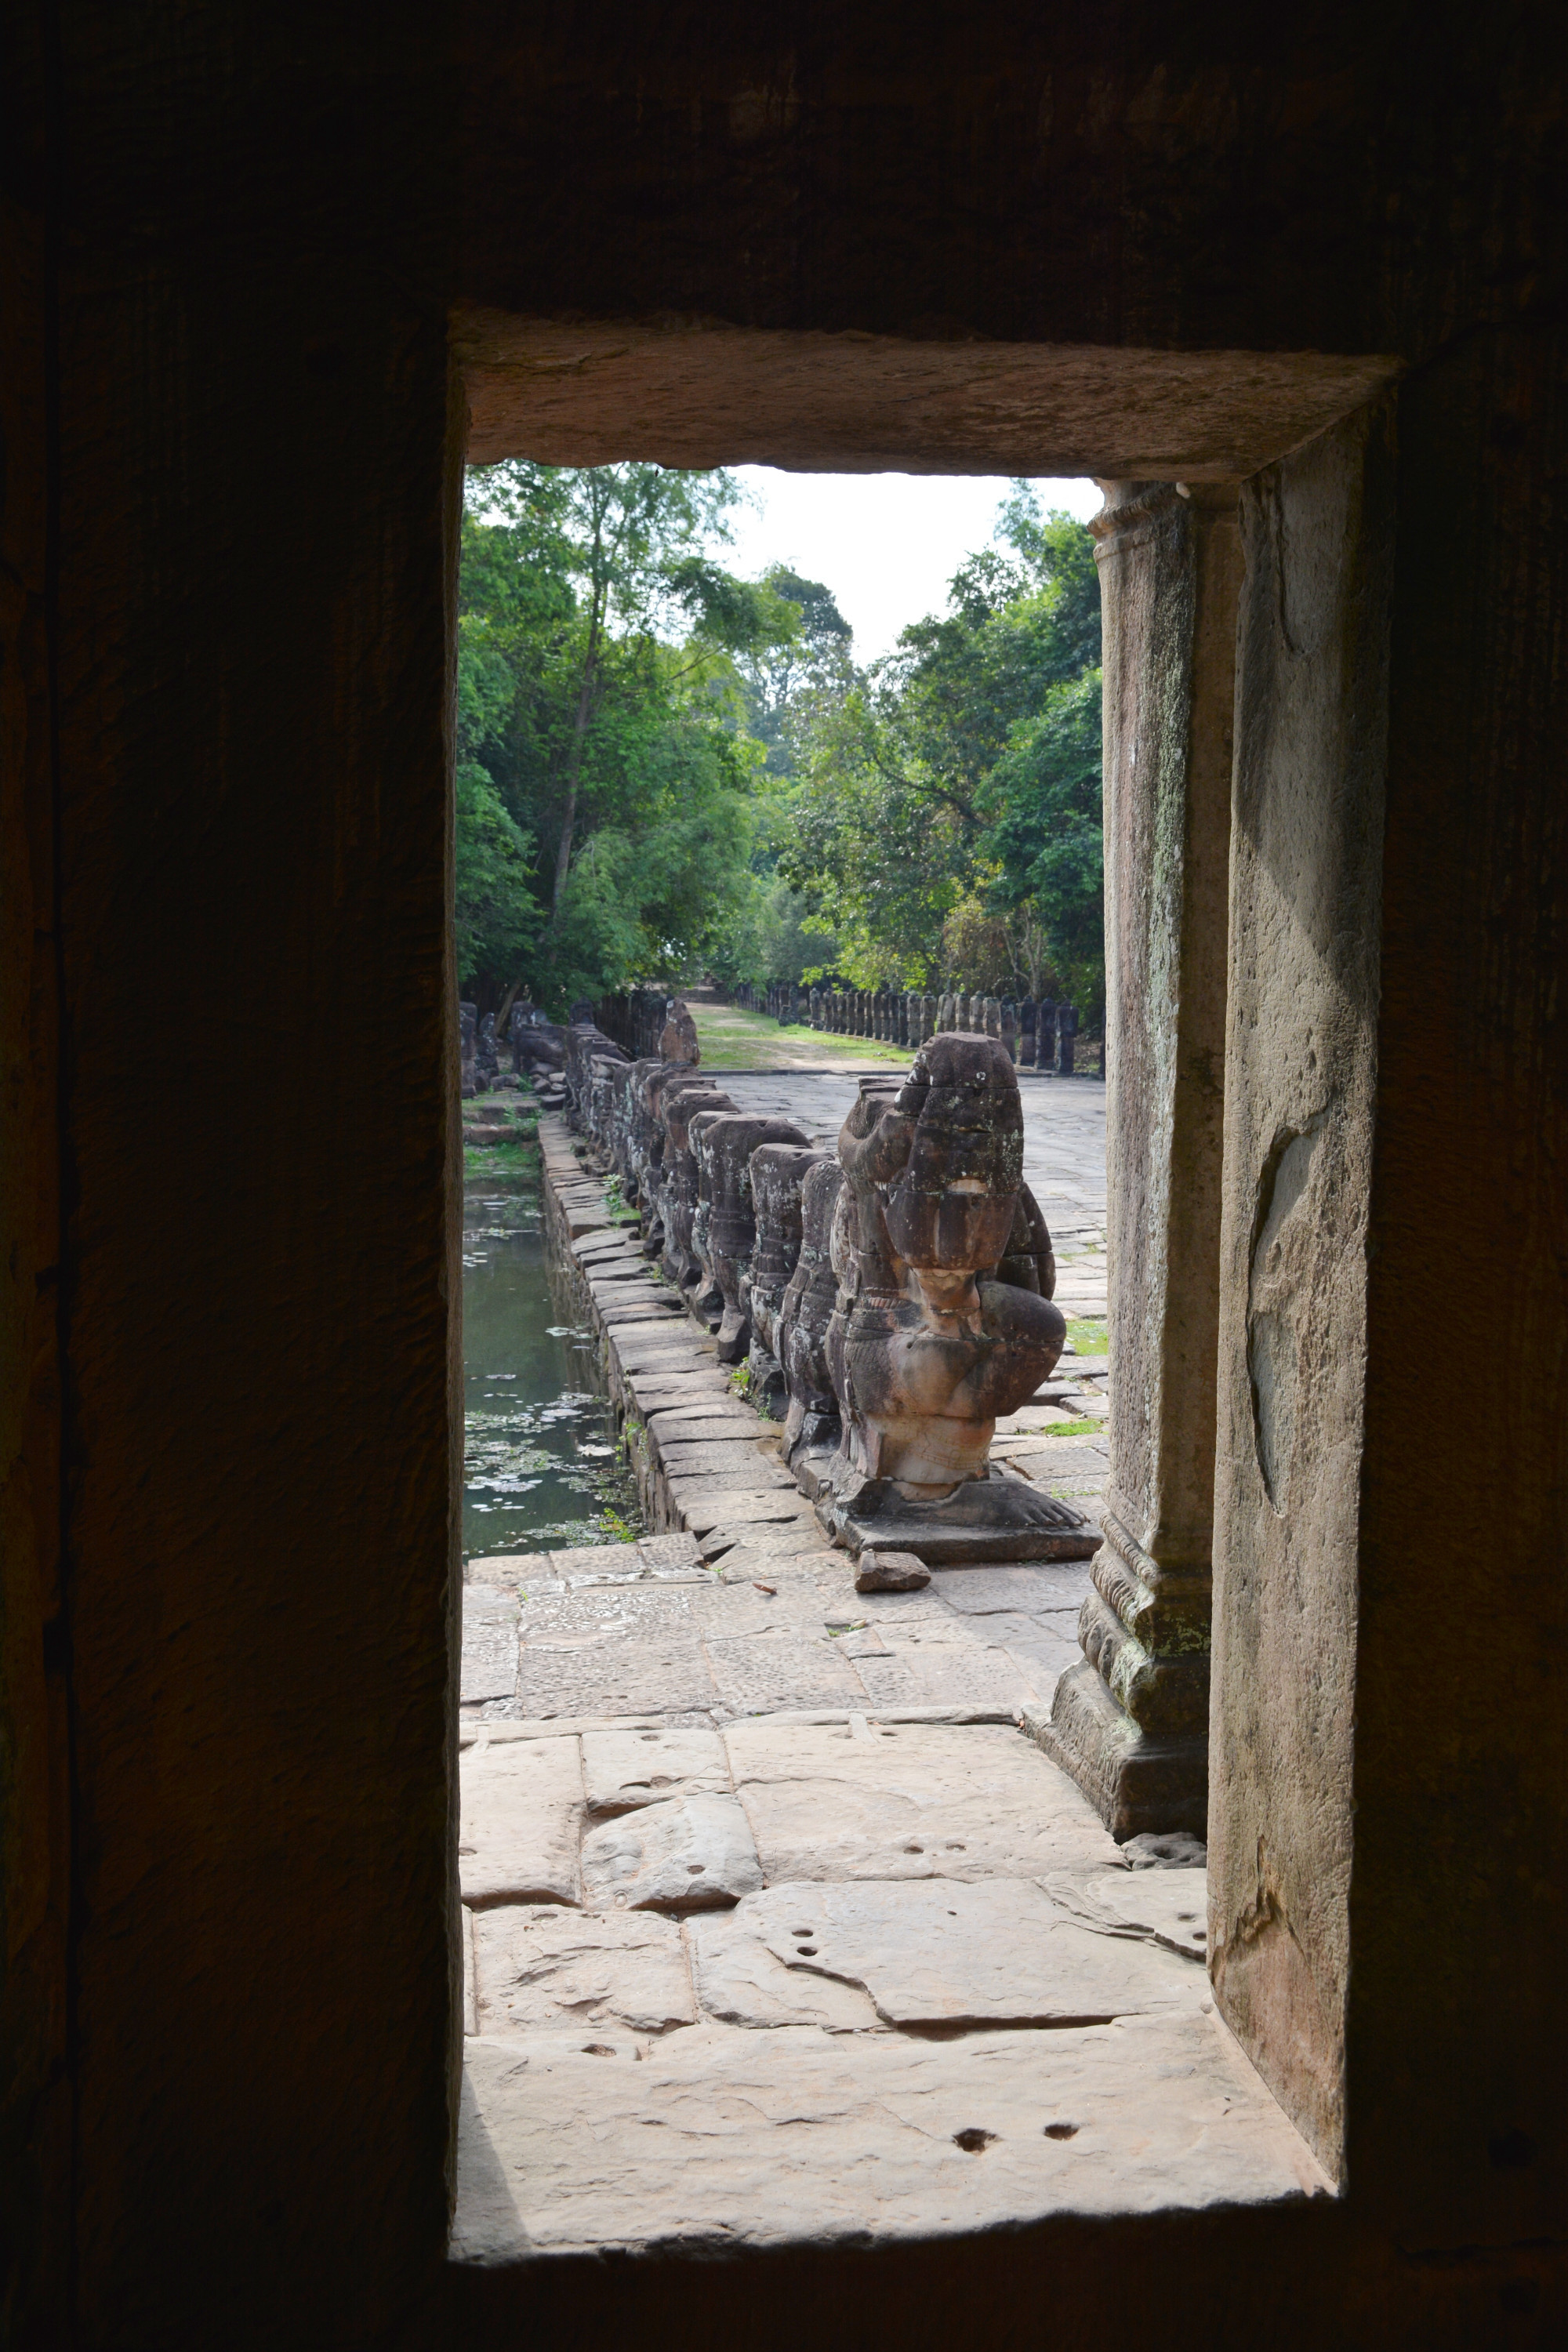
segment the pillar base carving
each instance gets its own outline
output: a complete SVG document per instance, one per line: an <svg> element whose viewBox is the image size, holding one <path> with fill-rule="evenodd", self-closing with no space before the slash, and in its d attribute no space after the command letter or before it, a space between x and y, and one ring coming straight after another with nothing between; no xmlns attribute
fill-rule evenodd
<svg viewBox="0 0 1568 2352"><path fill-rule="evenodd" d="M1212 1580L1208 1569L1162 1564L1140 1545L1112 1507L1103 1513L1104 1540L1092 1563L1095 1590L1084 1602L1078 1631L1085 1662L1060 1678L1048 1720L1034 1727L1038 1745L1080 1784L1118 1841L1146 1832L1184 1831L1205 1836Z"/></svg>
<svg viewBox="0 0 1568 2352"><path fill-rule="evenodd" d="M1076 1780L1119 1843L1142 1833L1185 1830L1200 1839L1206 1837L1208 1736L1163 1737L1145 1732L1121 1709L1094 1666L1085 1662L1064 1675L1057 1685L1050 1717L1029 1726L1044 1753Z"/></svg>

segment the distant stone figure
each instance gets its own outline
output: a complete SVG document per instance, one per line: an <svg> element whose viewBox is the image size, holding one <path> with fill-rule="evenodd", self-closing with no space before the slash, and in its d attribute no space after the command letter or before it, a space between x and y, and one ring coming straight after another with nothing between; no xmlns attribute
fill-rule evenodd
<svg viewBox="0 0 1568 2352"><path fill-rule="evenodd" d="M982 999L982 1016L984 1034L1000 1043L1002 1031L1000 1000L988 994Z"/></svg>
<svg viewBox="0 0 1568 2352"><path fill-rule="evenodd" d="M738 1365L747 1354L751 1333L747 1272L758 1234L751 1156L763 1145L784 1145L809 1157L809 1139L793 1122L731 1112L698 1123L700 1194L705 1188L710 1210L705 1231L706 1257L722 1302L717 1349L720 1364ZM781 1204L770 1202L775 1223Z"/></svg>
<svg viewBox="0 0 1568 2352"><path fill-rule="evenodd" d="M590 1000L583 999L575 1002L572 1006L569 1016L569 1024L573 1026L594 1023L595 1015L594 1003Z"/></svg>
<svg viewBox="0 0 1568 2352"><path fill-rule="evenodd" d="M665 1024L659 1039L658 1051L662 1059L694 1066L700 1064L700 1057L694 1020L684 1002L679 999L670 1000Z"/></svg>
<svg viewBox="0 0 1568 2352"><path fill-rule="evenodd" d="M1018 1005L1018 1062L1021 1066L1031 1067L1035 1066L1037 1014L1038 1009L1036 1000L1027 996Z"/></svg>
<svg viewBox="0 0 1568 2352"><path fill-rule="evenodd" d="M461 1002L459 1007L460 1089L464 1099L471 1098L479 1090L476 1057L479 1016L477 1006L470 1003Z"/></svg>
<svg viewBox="0 0 1568 2352"><path fill-rule="evenodd" d="M1001 1040L1008 1053L1010 1060L1016 1064L1018 1058L1017 1045L1018 1034L1017 1006L1014 999L1007 997L1000 1001L1000 1029Z"/></svg>
<svg viewBox="0 0 1568 2352"><path fill-rule="evenodd" d="M1046 998L1038 1003L1037 1028L1037 1066L1043 1070L1054 1070L1056 1055L1056 1003Z"/></svg>
<svg viewBox="0 0 1568 2352"><path fill-rule="evenodd" d="M1075 1044L1079 1024L1077 1008L1064 1000L1057 1007L1058 1053L1058 1068L1060 1075L1073 1075L1075 1063Z"/></svg>
<svg viewBox="0 0 1568 2352"><path fill-rule="evenodd" d="M839 1409L825 1352L826 1329L835 1307L838 1281L831 1259L831 1237L836 1209L843 1181L843 1170L836 1157L822 1160L806 1173L802 1191L802 1231L798 1255L775 1319L775 1350L783 1369L788 1400L784 1444L785 1458L801 1476L811 1455L824 1465L831 1459L842 1434ZM816 1486L803 1477L810 1492Z"/></svg>
<svg viewBox="0 0 1568 2352"><path fill-rule="evenodd" d="M479 1021L475 1057L476 1070L482 1087L491 1085L500 1070L494 1013L487 1013Z"/></svg>

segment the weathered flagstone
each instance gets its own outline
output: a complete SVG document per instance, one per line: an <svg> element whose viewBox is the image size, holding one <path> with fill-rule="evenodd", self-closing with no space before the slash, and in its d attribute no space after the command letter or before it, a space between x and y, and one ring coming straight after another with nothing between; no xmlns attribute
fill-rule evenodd
<svg viewBox="0 0 1568 2352"><path fill-rule="evenodd" d="M469 1582L462 1588L461 1702L464 1706L512 1697L515 1692L518 1664L518 1603L515 1594L498 1586Z"/></svg>
<svg viewBox="0 0 1568 2352"><path fill-rule="evenodd" d="M583 1884L590 1900L599 1906L618 1905L629 1909L692 1910L729 1905L762 1885L763 1875L746 1815L731 1795L697 1794L679 1800L648 1805L591 1832L582 1844Z"/></svg>
<svg viewBox="0 0 1568 2352"><path fill-rule="evenodd" d="M785 1726L763 1721L731 1723L724 1735L736 1791L749 1814L766 1879L1042 1877L1047 1870L1120 1866L1117 1848L1076 1786L1058 1771L1037 1769L1040 1752L1014 1730L990 1727L882 1726L872 1739L854 1739L848 1728Z"/></svg>
<svg viewBox="0 0 1568 2352"><path fill-rule="evenodd" d="M578 1843L584 1801L576 1738L531 1740L472 1749L460 1759L461 1806L458 1848L459 1883L464 1902L475 1906L510 1901L577 1903L580 1894Z"/></svg>
<svg viewBox="0 0 1568 2352"><path fill-rule="evenodd" d="M866 1688L854 1665L826 1633L784 1625L774 1631L722 1637L709 1633L704 1646L718 1695L728 1710L740 1715L764 1714L786 1706L821 1706L866 1704Z"/></svg>
<svg viewBox="0 0 1568 2352"><path fill-rule="evenodd" d="M695 2021L696 2009L679 1928L671 1921L646 1912L583 1914L540 1906L508 1906L474 1914L473 1932L477 2032L499 2036L558 2025L573 2027L608 2023L656 2034Z"/></svg>
<svg viewBox="0 0 1568 2352"><path fill-rule="evenodd" d="M832 2032L887 2031L864 1988L784 1964L745 1917L747 1906L762 1898L749 1895L735 1912L706 1914L691 1920L686 1930L693 1984L700 2005L709 2016L727 2023L756 2030L790 2025L816 2026Z"/></svg>
<svg viewBox="0 0 1568 2352"><path fill-rule="evenodd" d="M728 1758L718 1733L689 1728L605 1731L584 1736L582 1742L583 1776L589 1813L603 1818L693 1793L731 1793Z"/></svg>
<svg viewBox="0 0 1568 2352"><path fill-rule="evenodd" d="M1178 1867L1100 1873L1085 1877L1064 1873L1048 1874L1045 1883L1047 1894L1066 1909L1113 1932L1140 1934L1191 1959L1203 1960L1206 1955L1207 1873L1204 1867Z"/></svg>
<svg viewBox="0 0 1568 2352"><path fill-rule="evenodd" d="M667 1437L656 1433L658 1455L670 1481L739 1476L749 1478L761 1486L777 1486L793 1494L796 1491L793 1479L781 1467L775 1455L759 1442L753 1431L726 1430L709 1433L698 1439Z"/></svg>
<svg viewBox="0 0 1568 2352"><path fill-rule="evenodd" d="M1187 1961L1145 1940L1104 1929L1066 1910L1033 1882L995 1877L968 1884L949 1880L776 1884L742 1904L732 1924L753 1933L783 1966L837 1978L863 1988L884 2021L900 2026L1005 2024L1061 2027L1171 2008L1202 2007L1210 1998L1206 1977Z"/></svg>
<svg viewBox="0 0 1568 2352"><path fill-rule="evenodd" d="M685 2249L837 2240L888 2242L1023 2224L1058 2212L1121 2214L1300 2201L1329 2190L1310 2154L1211 2015L1176 2011L1096 2028L982 2033L950 2042L788 2026L760 2032L708 2022L644 2045L612 2041L613 2055L588 2054L582 2033L475 2040L468 2044L458 2164L464 2186L452 2241L457 2259L499 2263L551 2252L679 2242Z"/></svg>
<svg viewBox="0 0 1568 2352"><path fill-rule="evenodd" d="M672 1501L687 1528L699 1538L721 1525L734 1529L755 1523L786 1525L808 1531L815 1546L820 1549L821 1536L810 1507L801 1503L787 1484L764 1488L755 1485L731 1486L714 1477L672 1482Z"/></svg>

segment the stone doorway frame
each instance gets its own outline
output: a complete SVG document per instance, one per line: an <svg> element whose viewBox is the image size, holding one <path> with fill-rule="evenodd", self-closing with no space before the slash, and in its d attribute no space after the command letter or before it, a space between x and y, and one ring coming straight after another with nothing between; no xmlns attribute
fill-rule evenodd
<svg viewBox="0 0 1568 2352"><path fill-rule="evenodd" d="M1353 1485L1324 1483L1310 1465L1360 1444L1357 1396L1283 1393L1291 1349L1350 1353L1364 1346L1364 1235L1368 1215L1392 528L1389 445L1396 362L1309 353L1179 353L521 320L469 311L454 323L468 404L468 462L763 464L813 470L1092 475L1108 501L1097 520L1107 633L1108 1136L1112 1389L1110 1514L1083 1632L1086 1663L1065 1681L1044 1743L1117 1830L1208 1827L1211 1874L1210 1953L1220 2011L1332 2179L1342 2172L1357 1510ZM1269 978L1269 926L1293 919L1277 852L1295 842L1309 894L1331 871L1358 912L1359 939L1326 938ZM1279 1499L1289 1471L1307 1505L1299 1543L1331 1564L1317 1618L1304 1641L1278 1597L1300 1565ZM1278 1031L1266 1070L1248 1048L1260 1009ZM1281 1359L1263 1414L1258 1417L1259 1349ZM1323 784L1317 822L1298 802L1315 772ZM1288 1136L1323 1137L1298 1170ZM1210 1685L1211 1560L1219 1600ZM1275 1697L1260 1700L1256 1677L1266 1660ZM1301 1097L1302 1055L1318 1070Z"/></svg>

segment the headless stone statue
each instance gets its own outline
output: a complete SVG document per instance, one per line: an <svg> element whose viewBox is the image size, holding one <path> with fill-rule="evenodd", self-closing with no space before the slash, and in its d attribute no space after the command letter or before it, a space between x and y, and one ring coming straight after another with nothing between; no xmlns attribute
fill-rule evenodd
<svg viewBox="0 0 1568 2352"><path fill-rule="evenodd" d="M700 1057L694 1020L683 1001L677 999L671 1001L658 1045L659 1055L666 1060L693 1066L699 1065Z"/></svg>
<svg viewBox="0 0 1568 2352"><path fill-rule="evenodd" d="M721 1299L717 1353L721 1364L738 1364L746 1356L750 1339L749 1303L745 1285L758 1231L751 1169L752 1154L764 1145L793 1147L797 1153L809 1150L809 1139L799 1128L785 1120L732 1113L696 1121L700 1196L706 1191L708 1213L701 1240L693 1239Z"/></svg>
<svg viewBox="0 0 1568 2352"><path fill-rule="evenodd" d="M1026 997L1018 1006L1018 1059L1021 1066L1035 1067L1037 1030L1038 1007L1036 1000Z"/></svg>
<svg viewBox="0 0 1568 2352"><path fill-rule="evenodd" d="M665 1136L658 1187L659 1223L663 1233L662 1267L671 1280L687 1288L699 1279L700 1269L693 1247L693 1226L698 1200L698 1170L689 1133L690 1121L703 1110L738 1108L710 1081L691 1075L666 1084L658 1097L658 1113Z"/></svg>
<svg viewBox="0 0 1568 2352"><path fill-rule="evenodd" d="M1055 1068L1057 1008L1054 1000L1040 1000L1037 1010L1037 1064L1041 1070L1049 1070Z"/></svg>
<svg viewBox="0 0 1568 2352"><path fill-rule="evenodd" d="M841 1444L817 1507L835 1538L857 1552L862 1543L913 1551L931 1564L1072 1556L1084 1549L1082 1516L988 1461L996 1417L1023 1404L1055 1365L1065 1339L1065 1320L1042 1290L1041 1266L1050 1269L1049 1236L1022 1179L1023 1123L1014 1067L1000 1042L961 1033L923 1047L905 1085L868 1079L842 1130L837 1152L845 1171L831 1242L840 1282L825 1348L844 1423Z"/></svg>
<svg viewBox="0 0 1568 2352"><path fill-rule="evenodd" d="M813 1496L819 1491L816 1469L826 1467L838 1445L841 1431L840 1412L826 1352L826 1335L836 1304L838 1279L831 1257L831 1234L845 1173L837 1157L819 1160L805 1176L801 1197L802 1227L799 1254L780 1305L775 1328L775 1351L782 1366L788 1400L784 1436L785 1457L804 1490Z"/></svg>
<svg viewBox="0 0 1568 2352"><path fill-rule="evenodd" d="M479 1092L479 1082L476 1063L479 1016L477 1006L470 1003L461 1002L459 1007L460 1086L463 1098L471 1098Z"/></svg>
<svg viewBox="0 0 1568 2352"><path fill-rule="evenodd" d="M1061 1075L1073 1075L1075 1064L1075 1043L1079 1026L1079 1016L1075 1006L1065 1001L1058 1003L1057 1010L1058 1046L1058 1068Z"/></svg>
<svg viewBox="0 0 1568 2352"><path fill-rule="evenodd" d="M806 1148L771 1139L759 1145L751 1155L750 1184L755 1229L749 1266L742 1277L742 1296L751 1328L746 1361L752 1380L752 1401L774 1419L782 1417L786 1385L779 1356L779 1317L785 1291L798 1264L803 1236L803 1190L810 1171L824 1163L823 1156Z"/></svg>

